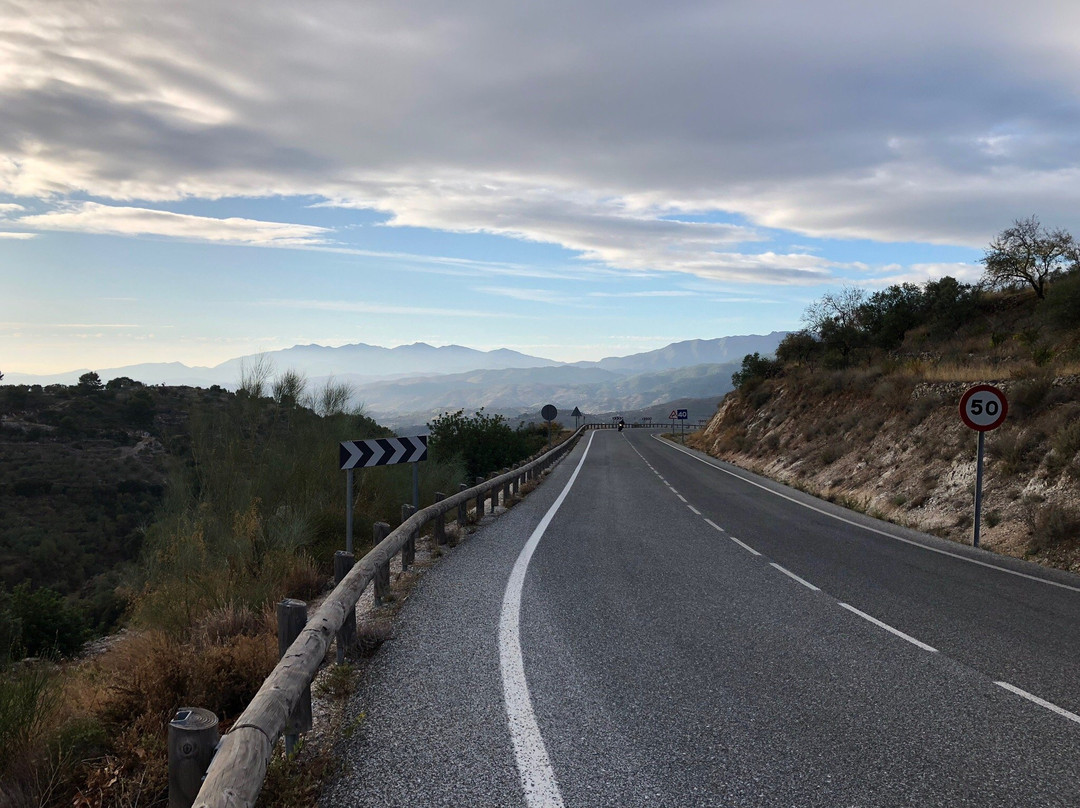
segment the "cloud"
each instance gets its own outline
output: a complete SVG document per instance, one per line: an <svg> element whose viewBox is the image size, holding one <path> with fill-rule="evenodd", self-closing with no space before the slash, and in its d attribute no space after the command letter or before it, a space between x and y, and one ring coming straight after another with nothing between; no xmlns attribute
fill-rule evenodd
<svg viewBox="0 0 1080 808"><path fill-rule="evenodd" d="M321 227L237 218L222 219L169 212L144 208L112 206L89 202L70 203L48 213L24 216L14 221L17 225L45 230L56 230L116 235L153 235L192 240L278 247L302 247L326 243L330 229Z"/></svg>
<svg viewBox="0 0 1080 808"><path fill-rule="evenodd" d="M26 240L35 238L38 235L34 233L0 231L0 239Z"/></svg>
<svg viewBox="0 0 1080 808"><path fill-rule="evenodd" d="M261 2L245 8L204 0L175 3L148 23L141 0L112 0L107 16L78 0L51 0L46 14L34 0L0 0L0 193L41 200L78 193L118 202L302 194L390 213L392 225L499 234L565 247L598 264L631 272L673 271L732 281L809 282L833 271L802 256L743 256L737 247L761 238L756 228L768 226L820 237L981 245L1016 216L1037 212L1046 222L1068 224L1080 218L1080 51L1072 35L1080 26L1080 5L1032 0L1020 12L1001 0L856 4L846 0L656 4L648 2L512 4L494 2L382 4ZM108 230L231 240L228 226L144 217L142 225ZM241 243L311 244L326 233L269 231L238 224L231 231ZM747 227L678 220L679 215L736 213Z"/></svg>
<svg viewBox="0 0 1080 808"><path fill-rule="evenodd" d="M353 301L319 300L297 300L268 299L259 301L257 305L284 308L380 315L429 316L477 319L536 319L530 316L494 311L431 307L421 307Z"/></svg>

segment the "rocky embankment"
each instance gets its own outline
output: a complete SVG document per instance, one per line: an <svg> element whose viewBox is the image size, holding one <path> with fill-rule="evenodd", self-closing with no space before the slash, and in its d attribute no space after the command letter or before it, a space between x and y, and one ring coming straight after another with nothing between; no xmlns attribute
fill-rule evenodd
<svg viewBox="0 0 1080 808"><path fill-rule="evenodd" d="M869 370L796 373L765 381L727 396L706 428L687 441L714 456L830 500L885 519L960 542L971 542L977 434L960 423L958 401L970 382L927 382L912 376ZM1007 392L1011 409L1005 425L987 435L981 544L990 550L1080 572L1080 377L1033 376L1021 379L988 380Z"/></svg>

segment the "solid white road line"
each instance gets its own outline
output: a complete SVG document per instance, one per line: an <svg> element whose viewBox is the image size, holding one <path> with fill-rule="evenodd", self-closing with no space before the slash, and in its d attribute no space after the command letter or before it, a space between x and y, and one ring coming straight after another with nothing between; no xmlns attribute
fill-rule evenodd
<svg viewBox="0 0 1080 808"><path fill-rule="evenodd" d="M1070 585L1024 573L934 547L875 528L844 517L782 493L708 461L687 450L655 436L652 437L664 445L682 453L695 460L776 496L808 509L858 528L932 552L1011 575L1044 584L1080 593L1080 587Z"/></svg>
<svg viewBox="0 0 1080 808"><path fill-rule="evenodd" d="M564 805L534 712L525 674L520 638L520 616L522 591L529 562L544 533L572 487L584 463L596 433L593 430L581 459L563 490L533 532L520 553L512 570L503 599L499 627L499 653L505 705L519 774L528 808L560 808Z"/></svg>
<svg viewBox="0 0 1080 808"><path fill-rule="evenodd" d="M922 642L877 619L866 613L846 603L839 602L840 606L858 615L868 621L913 644L922 649L930 652L937 653L937 649Z"/></svg>
<svg viewBox="0 0 1080 808"><path fill-rule="evenodd" d="M1080 716L1066 710L1008 683L1003 681L997 681L995 684L1032 702L1077 723L1080 723Z"/></svg>
<svg viewBox="0 0 1080 808"><path fill-rule="evenodd" d="M774 562L770 562L770 565L776 569L809 589L813 591L821 591L820 589L794 573Z"/></svg>

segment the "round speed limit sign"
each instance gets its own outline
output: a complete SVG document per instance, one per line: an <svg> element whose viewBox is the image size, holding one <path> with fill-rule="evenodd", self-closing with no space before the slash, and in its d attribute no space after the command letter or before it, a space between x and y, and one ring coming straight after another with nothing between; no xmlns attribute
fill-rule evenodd
<svg viewBox="0 0 1080 808"><path fill-rule="evenodd" d="M971 429L982 432L992 430L1000 426L1005 420L1008 409L1008 403L1004 393L999 388L986 384L982 384L971 388L964 393L961 399L959 408L961 420Z"/></svg>

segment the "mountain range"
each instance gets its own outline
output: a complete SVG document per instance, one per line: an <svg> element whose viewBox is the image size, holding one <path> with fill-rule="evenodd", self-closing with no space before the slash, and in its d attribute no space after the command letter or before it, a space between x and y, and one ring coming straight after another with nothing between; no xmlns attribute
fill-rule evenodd
<svg viewBox="0 0 1080 808"><path fill-rule="evenodd" d="M719 398L732 388L730 376L747 353L771 354L787 332L682 341L648 352L584 362L562 363L506 349L482 351L456 345L436 347L423 343L387 348L360 343L334 347L313 344L231 359L212 367L190 367L177 362L144 364L95 370L103 381L125 376L147 384L237 387L244 369L265 361L277 371L296 370L317 387L330 378L353 385L357 399L371 416L387 424L422 423L443 411L485 409L489 412L516 415L552 402L568 412L578 406L584 413L642 409L685 398ZM73 384L88 368L47 376L6 373L6 384Z"/></svg>

